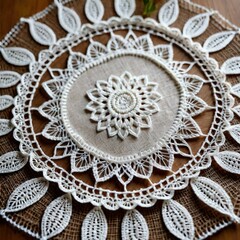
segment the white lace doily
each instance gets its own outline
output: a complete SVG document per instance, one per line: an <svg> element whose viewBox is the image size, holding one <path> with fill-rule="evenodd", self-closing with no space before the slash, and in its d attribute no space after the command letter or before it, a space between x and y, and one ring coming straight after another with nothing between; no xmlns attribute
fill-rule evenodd
<svg viewBox="0 0 240 240"><path fill-rule="evenodd" d="M85 218L82 224L81 239L107 239L108 222L103 210L105 208L112 211L121 208L127 211L122 221L121 239L149 239L148 225L144 217L136 207L153 207L158 200L162 201L162 217L165 225L172 235L180 239L201 239L200 235L195 235L194 221L187 208L174 199L175 191L184 189L190 185L195 195L208 206L225 215L229 216L231 221L239 222L240 218L236 213L231 198L221 185L210 178L201 175L201 171L212 167L213 161L226 171L236 175L240 175L240 153L233 151L221 150L226 143L226 135L240 144L240 125L232 123L235 116L240 116L240 111L236 99L240 97L240 84L231 85L227 80L227 76L240 74L240 56L235 56L220 63L211 55L230 45L238 33L238 29L232 25L230 30L212 34L202 43L195 40L207 31L212 17L216 12L197 6L187 1L169 0L158 8L158 19L146 18L134 15L136 8L135 0L114 0L114 8L118 16L112 16L103 20L106 6L99 0L89 0L80 3L89 22L83 23L77 13L59 1L55 0L54 4L58 11L59 26L67 32L65 37L57 39L54 30L40 20L53 6L36 16L22 21L28 26L30 34L34 41L45 47L36 55L26 48L7 46L14 32L10 33L2 42L0 51L4 60L12 66L28 66L27 72L21 75L16 71L7 69L0 72L0 88L7 88L17 84L17 96L4 95L0 96L0 110L3 111L13 105L13 119L0 119L0 136L4 136L13 131L14 139L19 142L19 150L4 153L0 158L0 174L9 174L18 171L28 164L36 172L40 172L44 177L30 179L16 188L9 198L5 207L0 212L3 217L7 218L6 214L20 211L41 200L48 190L49 182L56 183L64 195L57 198L47 206L41 221L41 233L29 233L40 239L48 239L61 233L70 222L72 213L72 197L79 203L91 203L94 207ZM181 12L178 2L184 2L202 11L188 20L181 29L172 26L178 19ZM179 51L185 54L179 57ZM81 50L84 45L87 51Z"/></svg>

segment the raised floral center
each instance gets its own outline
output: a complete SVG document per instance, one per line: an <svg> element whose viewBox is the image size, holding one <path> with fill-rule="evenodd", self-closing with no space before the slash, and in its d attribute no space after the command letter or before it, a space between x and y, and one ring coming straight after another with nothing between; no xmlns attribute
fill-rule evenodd
<svg viewBox="0 0 240 240"><path fill-rule="evenodd" d="M113 115L124 114L128 114L137 107L138 101L137 97L136 96L133 92L124 90L120 91L118 91L112 94L109 98L108 105L109 109Z"/></svg>
<svg viewBox="0 0 240 240"><path fill-rule="evenodd" d="M107 81L101 80L97 81L96 88L87 91L87 94L91 101L89 103L85 108L93 113L91 115L91 120L97 122L97 131L107 130L109 137L112 137L116 135L123 139L130 135L138 137L142 129L146 129L152 127L151 115L159 111L159 108L157 103L161 98L160 94L156 91L158 87L158 83L149 82L147 76L133 76L128 72L126 72L119 77L112 75Z"/></svg>

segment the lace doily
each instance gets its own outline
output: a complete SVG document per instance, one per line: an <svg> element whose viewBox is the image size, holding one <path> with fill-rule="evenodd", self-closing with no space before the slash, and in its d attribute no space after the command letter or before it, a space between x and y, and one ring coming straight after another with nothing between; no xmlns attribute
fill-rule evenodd
<svg viewBox="0 0 240 240"><path fill-rule="evenodd" d="M105 1L96 0L76 1L56 1L42 12L28 19L24 19L1 41L0 102L1 117L0 122L1 150L0 165L1 181L0 214L14 225L38 239L48 239L54 237L61 239L112 239L153 239L157 236L162 239L203 239L232 222L240 222L239 178L240 170L240 154L238 149L240 141L239 107L240 87L238 78L240 73L239 40L239 30L216 12L184 0L169 0L159 6L156 17L144 18L137 12L142 6L136 0L123 0ZM20 36L28 41L19 43ZM154 227L154 218L159 225Z"/></svg>

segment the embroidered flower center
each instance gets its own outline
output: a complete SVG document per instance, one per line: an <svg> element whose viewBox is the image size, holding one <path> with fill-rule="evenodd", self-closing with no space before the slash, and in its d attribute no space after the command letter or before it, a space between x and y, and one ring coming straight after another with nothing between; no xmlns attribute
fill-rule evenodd
<svg viewBox="0 0 240 240"><path fill-rule="evenodd" d="M103 80L97 81L96 88L87 91L88 96L91 101L86 107L86 109L92 112L91 119L97 123L97 131L107 130L109 137L118 136L122 139L124 139L129 135L136 137L138 137L142 128L149 128L152 126L151 115L156 113L160 110L157 103L161 97L159 93L157 92L158 84L149 81L147 76L133 76L128 72L126 72L119 77L112 75L107 81Z"/></svg>
<svg viewBox="0 0 240 240"><path fill-rule="evenodd" d="M119 91L114 93L109 97L108 106L110 111L113 115L122 114L127 114L129 113L136 108L138 104L138 100L136 94L130 91L128 91L122 90L124 91Z"/></svg>

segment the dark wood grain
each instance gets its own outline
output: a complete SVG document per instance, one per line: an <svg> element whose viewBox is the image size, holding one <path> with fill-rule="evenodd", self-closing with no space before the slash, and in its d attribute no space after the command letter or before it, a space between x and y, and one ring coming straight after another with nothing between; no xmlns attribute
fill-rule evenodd
<svg viewBox="0 0 240 240"><path fill-rule="evenodd" d="M28 17L37 12L43 9L53 1L51 0L0 0L0 38L3 38L6 33L13 27L20 17ZM239 0L192 0L192 1L206 6L217 10L224 16L228 19L235 24L240 26L240 15ZM32 238L13 227L0 218L0 240L27 240ZM208 239L215 240L236 240L240 239L240 226L232 225L220 231Z"/></svg>

